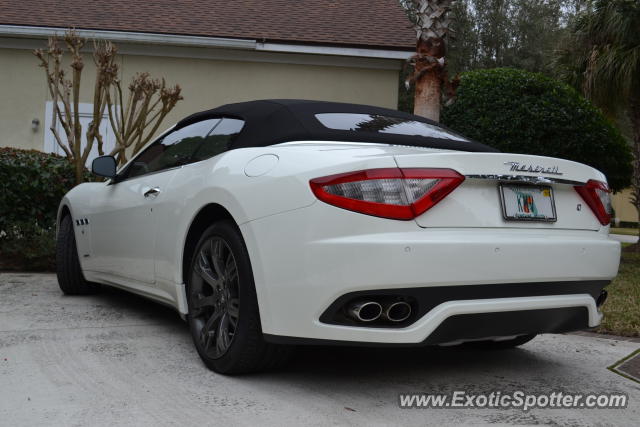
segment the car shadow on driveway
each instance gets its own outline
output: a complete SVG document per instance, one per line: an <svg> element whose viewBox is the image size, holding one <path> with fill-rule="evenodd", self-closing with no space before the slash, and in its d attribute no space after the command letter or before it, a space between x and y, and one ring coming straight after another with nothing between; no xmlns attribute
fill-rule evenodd
<svg viewBox="0 0 640 427"><path fill-rule="evenodd" d="M543 369L544 364L552 362L537 353L529 351L526 347L504 350L482 350L462 345L449 347L422 346L397 348L383 347L306 346L297 348L289 365L282 370L292 376L303 375L308 379L310 374L320 381L337 381L341 378L355 379L376 376L382 381L409 385L419 378L436 380L453 379L447 384L454 385L456 381L477 382L476 378L507 371L515 374L514 378L521 377L523 373L537 366Z"/></svg>
<svg viewBox="0 0 640 427"><path fill-rule="evenodd" d="M364 374L378 371L383 367L388 372L393 369L406 370L428 366L463 366L467 369L474 365L503 365L508 360L510 365L530 366L531 361L540 359L523 348L492 351L463 346L440 347L436 346L392 347L343 346L337 345L310 345L297 347L285 371L294 372L313 371L321 375L342 374L344 370L354 373L360 372ZM164 325L169 328L181 328L188 334L188 327L173 308L164 305L120 289L105 286L97 298L124 315L130 314L135 317L143 317L147 320L160 326Z"/></svg>
<svg viewBox="0 0 640 427"><path fill-rule="evenodd" d="M408 370L430 366L463 365L466 369L475 364L485 366L489 364L503 365L507 359L512 364L520 364L524 367L538 358L523 348L496 351L476 349L464 346L440 347L431 346L405 347L385 347L314 345L297 347L286 370L290 372L303 372L311 370L319 374L328 375L332 373L340 374L345 370L354 373L359 372L379 371L382 366L388 372L393 369ZM122 314L143 317L147 320L160 326L164 325L169 328L182 328L188 335L188 329L185 322L181 320L177 312L172 308L120 289L105 286L100 294L96 297Z"/></svg>
<svg viewBox="0 0 640 427"><path fill-rule="evenodd" d="M186 324L179 316L178 312L171 307L121 289L109 286L102 286L101 292L95 295L96 302L99 302L111 308L124 316L128 316L134 319L144 318L144 320L152 323L156 323L160 326L174 327L184 325L184 330L188 332Z"/></svg>
<svg viewBox="0 0 640 427"><path fill-rule="evenodd" d="M387 394L401 392L431 391L446 392L462 388L468 392L485 393L500 389L523 389L529 392L574 391L578 387L585 391L590 390L602 392L608 386L593 382L593 369L606 371L606 367L590 356L589 339L576 344L570 341L584 338L559 335L544 335L518 348L502 350L484 350L466 346L440 347L379 347L301 346L296 348L288 364L275 371L236 377L232 381L247 382L255 385L268 383L290 389L314 387L321 393L350 393L360 384L364 387L378 387ZM185 341L190 341L188 327L173 309L118 289L108 288L96 298L124 315L144 320L165 331L184 336ZM208 370L199 360L193 347L194 357L187 362L199 364L190 368Z"/></svg>

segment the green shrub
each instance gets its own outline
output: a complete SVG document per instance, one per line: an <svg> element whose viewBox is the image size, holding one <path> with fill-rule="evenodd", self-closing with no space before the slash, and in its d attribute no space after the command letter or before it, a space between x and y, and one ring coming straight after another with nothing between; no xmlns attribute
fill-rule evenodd
<svg viewBox="0 0 640 427"><path fill-rule="evenodd" d="M74 169L65 157L32 150L24 150L12 148L0 148L0 268L41 269L51 268L53 264L55 225L58 206L64 194L74 186ZM90 176L87 170L86 176L89 180Z"/></svg>
<svg viewBox="0 0 640 427"><path fill-rule="evenodd" d="M44 228L34 222L19 222L10 224L6 229L0 231L0 270L54 270L55 266L55 227Z"/></svg>
<svg viewBox="0 0 640 427"><path fill-rule="evenodd" d="M573 160L590 165L605 173L613 191L621 190L629 185L632 171L630 148L622 135L600 111L571 87L543 75L515 69L490 69L463 73L455 102L442 110L442 123L475 140L487 144L505 152L542 155Z"/></svg>

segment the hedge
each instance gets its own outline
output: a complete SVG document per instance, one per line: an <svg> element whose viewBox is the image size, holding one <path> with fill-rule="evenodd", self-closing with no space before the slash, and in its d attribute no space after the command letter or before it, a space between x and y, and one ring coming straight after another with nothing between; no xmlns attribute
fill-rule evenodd
<svg viewBox="0 0 640 427"><path fill-rule="evenodd" d="M24 150L13 148L0 148L0 268L41 269L53 268L55 223L58 206L62 198L74 185L74 169L66 158L57 155L31 150ZM90 175L87 170L85 178L90 179Z"/></svg>
<svg viewBox="0 0 640 427"><path fill-rule="evenodd" d="M587 164L605 173L612 189L617 191L629 186L632 170L630 147L622 135L600 111L571 87L544 75L515 69L499 68L462 73L454 104L444 107L442 114L442 123L473 139L487 144L505 152L551 156L572 160Z"/></svg>

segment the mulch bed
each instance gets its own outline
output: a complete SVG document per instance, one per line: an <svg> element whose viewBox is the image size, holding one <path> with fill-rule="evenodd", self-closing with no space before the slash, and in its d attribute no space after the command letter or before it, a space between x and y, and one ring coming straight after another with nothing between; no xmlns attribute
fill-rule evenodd
<svg viewBox="0 0 640 427"><path fill-rule="evenodd" d="M0 258L0 271L22 271L45 272L55 272L55 261L54 257L43 257L32 259L27 259L21 256L11 254L9 255L3 254Z"/></svg>

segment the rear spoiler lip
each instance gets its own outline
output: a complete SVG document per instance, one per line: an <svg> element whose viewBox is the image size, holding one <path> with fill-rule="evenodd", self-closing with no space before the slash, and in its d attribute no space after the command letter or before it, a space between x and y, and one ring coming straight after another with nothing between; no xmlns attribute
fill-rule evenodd
<svg viewBox="0 0 640 427"><path fill-rule="evenodd" d="M458 152L413 154L413 153L394 154L397 165L403 168L416 167L435 167L451 168L466 176L479 175L488 176L484 179L491 179L495 180L504 177L506 181L512 176L519 177L523 176L562 180L557 182L569 184L575 182L583 184L591 180L607 182L606 176L600 171L586 164L564 159L543 156L506 153L464 153ZM525 180L532 179L536 182L534 178L524 178ZM511 178L516 180L521 178Z"/></svg>
<svg viewBox="0 0 640 427"><path fill-rule="evenodd" d="M509 182L516 182L532 184L557 184L578 185L582 185L586 184L586 181L571 180L553 177L537 176L502 174L472 174L464 176L470 179L476 179L491 180Z"/></svg>

